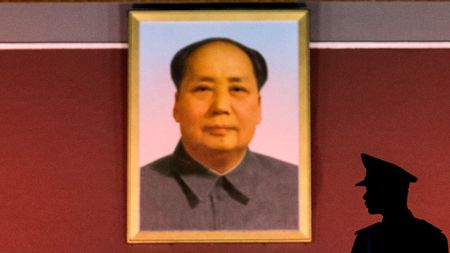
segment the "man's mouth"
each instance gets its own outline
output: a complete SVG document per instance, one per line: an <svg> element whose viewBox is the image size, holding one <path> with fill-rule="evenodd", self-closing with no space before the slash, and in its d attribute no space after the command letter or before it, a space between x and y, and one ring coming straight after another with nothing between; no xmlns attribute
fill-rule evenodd
<svg viewBox="0 0 450 253"><path fill-rule="evenodd" d="M236 131L237 129L236 127L227 125L213 125L209 126L205 126L202 130L212 135L218 136L222 136L227 134L232 131Z"/></svg>

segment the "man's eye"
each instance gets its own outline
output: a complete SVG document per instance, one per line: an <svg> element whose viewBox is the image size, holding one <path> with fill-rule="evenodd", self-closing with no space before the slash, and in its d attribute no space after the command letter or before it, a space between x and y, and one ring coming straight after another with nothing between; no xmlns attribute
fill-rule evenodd
<svg viewBox="0 0 450 253"><path fill-rule="evenodd" d="M203 92L211 90L211 88L207 86L198 86L196 87L191 91L196 92Z"/></svg>
<svg viewBox="0 0 450 253"><path fill-rule="evenodd" d="M229 89L233 92L247 92L247 89L243 87L239 86L234 86Z"/></svg>

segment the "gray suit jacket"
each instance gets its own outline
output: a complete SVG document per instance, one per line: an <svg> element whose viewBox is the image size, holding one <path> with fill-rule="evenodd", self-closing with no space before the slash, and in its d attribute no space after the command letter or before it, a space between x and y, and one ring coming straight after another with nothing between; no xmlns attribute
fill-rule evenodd
<svg viewBox="0 0 450 253"><path fill-rule="evenodd" d="M263 155L248 151L239 166L231 172L223 176L212 173L190 157L179 143L174 153L151 163L141 168L140 220L141 230L148 231L183 230L261 230L298 229L298 173L297 166Z"/></svg>

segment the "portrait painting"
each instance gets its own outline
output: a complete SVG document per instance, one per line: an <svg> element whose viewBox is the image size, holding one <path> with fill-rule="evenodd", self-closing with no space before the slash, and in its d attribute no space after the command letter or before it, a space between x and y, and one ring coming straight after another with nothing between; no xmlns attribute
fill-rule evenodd
<svg viewBox="0 0 450 253"><path fill-rule="evenodd" d="M129 43L127 227L127 242L132 243L172 243L281 242L311 242L310 129L308 22L308 11L300 9L280 10L132 10L129 15Z"/></svg>

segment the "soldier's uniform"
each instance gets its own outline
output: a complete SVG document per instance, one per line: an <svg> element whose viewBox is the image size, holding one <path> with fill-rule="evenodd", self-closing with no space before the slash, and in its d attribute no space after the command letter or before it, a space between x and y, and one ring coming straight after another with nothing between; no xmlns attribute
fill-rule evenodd
<svg viewBox="0 0 450 253"><path fill-rule="evenodd" d="M357 236L353 246L352 253L437 253L448 253L447 240L441 230L423 220L415 218L409 211L408 217L401 221L391 222L384 221L372 225L360 230L355 233Z"/></svg>
<svg viewBox="0 0 450 253"><path fill-rule="evenodd" d="M398 196L399 201L404 200L406 201L409 183L417 182L417 178L396 165L362 153L361 157L366 170L366 176L364 180L356 184L356 186L366 186L367 188L365 199L370 212L372 208L384 216L382 222L377 223L362 229L356 232L356 238L352 249L352 253L448 253L448 245L446 236L436 227L423 220L415 218L409 210L405 207L397 209L395 201L398 197L388 199L390 195ZM394 215L385 215L384 211L378 210L379 206L389 207L391 212L395 212ZM373 205L373 199L369 198L375 198L377 202Z"/></svg>

